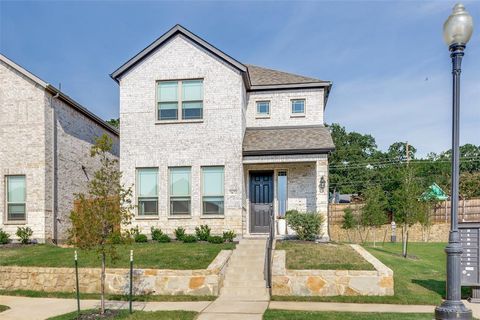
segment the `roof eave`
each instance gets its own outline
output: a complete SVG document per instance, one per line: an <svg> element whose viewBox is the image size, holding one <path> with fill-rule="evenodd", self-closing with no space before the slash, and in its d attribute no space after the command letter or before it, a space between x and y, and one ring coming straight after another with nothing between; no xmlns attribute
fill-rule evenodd
<svg viewBox="0 0 480 320"><path fill-rule="evenodd" d="M329 148L304 149L299 149L277 150L257 150L243 151L243 156L260 156L281 155L295 155L318 154L327 154L333 152L335 149L335 147L331 147Z"/></svg>
<svg viewBox="0 0 480 320"><path fill-rule="evenodd" d="M282 90L303 89L324 88L328 88L332 86L332 84L329 80L328 82L318 82L304 83L284 84L262 85L252 85L249 90L250 91L263 91Z"/></svg>
<svg viewBox="0 0 480 320"><path fill-rule="evenodd" d="M49 92L54 95L58 95L58 98L71 106L81 113L112 133L117 136L119 136L119 131L115 128L99 117L87 109L71 98L60 91L60 90L47 83L45 89Z"/></svg>
<svg viewBox="0 0 480 320"><path fill-rule="evenodd" d="M188 30L181 25L177 24L172 28L136 55L130 59L111 74L110 77L118 83L122 74L126 72L147 57L158 47L171 38L178 34L182 34L203 48L217 56L243 73L247 73L247 67L238 61ZM251 85L247 74L246 79L247 86Z"/></svg>

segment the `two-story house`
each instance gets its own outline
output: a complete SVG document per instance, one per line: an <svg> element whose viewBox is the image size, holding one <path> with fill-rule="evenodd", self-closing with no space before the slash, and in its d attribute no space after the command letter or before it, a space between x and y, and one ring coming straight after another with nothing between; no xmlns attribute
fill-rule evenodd
<svg viewBox="0 0 480 320"><path fill-rule="evenodd" d="M0 54L0 229L10 234L13 239L17 238L15 234L18 227L30 227L33 232L32 239L42 242L65 242L66 232L70 226L69 215L74 205L74 193L86 192L89 179L100 166L99 160L89 157L90 150L96 138L104 134L109 135L114 143L113 157L118 157L118 131L107 123L61 91L6 57Z"/></svg>
<svg viewBox="0 0 480 320"><path fill-rule="evenodd" d="M120 163L125 185L134 185L137 206L134 223L148 234L152 225L172 234L175 228L181 226L192 232L197 225L208 224L214 234L233 229L238 235L245 237L268 232L270 209L279 219L290 209L327 215L328 189L328 155L334 148L330 134L324 125L324 111L332 84L330 82L241 63L181 26L177 25L110 74L120 87L120 122L121 126ZM325 221L322 235L328 239L327 225Z"/></svg>

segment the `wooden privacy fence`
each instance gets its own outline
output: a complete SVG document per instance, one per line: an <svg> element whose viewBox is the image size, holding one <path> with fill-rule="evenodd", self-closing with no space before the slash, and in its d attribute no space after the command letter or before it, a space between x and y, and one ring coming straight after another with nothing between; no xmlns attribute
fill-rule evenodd
<svg viewBox="0 0 480 320"><path fill-rule="evenodd" d="M480 199L471 199L465 200L461 199L459 202L458 214L460 222L480 222ZM360 203L352 203L350 204L329 204L329 224L334 225L339 225L343 223L344 209L351 207L355 216L364 204ZM432 211L431 216L433 223L444 223L450 221L450 209L451 205L450 201L440 201Z"/></svg>

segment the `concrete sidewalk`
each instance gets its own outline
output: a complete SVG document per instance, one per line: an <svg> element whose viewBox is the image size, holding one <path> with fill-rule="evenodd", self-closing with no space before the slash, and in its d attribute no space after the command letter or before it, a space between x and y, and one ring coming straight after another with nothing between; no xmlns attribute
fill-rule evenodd
<svg viewBox="0 0 480 320"><path fill-rule="evenodd" d="M271 301L269 304L269 309L291 310L300 311L317 311L346 312L387 313L429 313L433 315L436 306L426 305L410 305L388 304L370 304L348 303L315 302L303 302L281 301ZM480 318L480 304L472 304L467 301L463 301L467 307L471 309L475 318Z"/></svg>
<svg viewBox="0 0 480 320"><path fill-rule="evenodd" d="M15 296L0 296L0 304L9 306L10 309L0 313L0 320L44 320L51 317L75 311L77 307L77 303L75 299L39 298L34 298ZM182 310L200 312L212 303L212 301L196 301L194 302L134 302L133 305L134 310L153 311ZM124 301L108 301L106 304L107 308L114 309L125 309L129 307L128 302ZM99 307L100 300L81 300L81 309L84 310Z"/></svg>

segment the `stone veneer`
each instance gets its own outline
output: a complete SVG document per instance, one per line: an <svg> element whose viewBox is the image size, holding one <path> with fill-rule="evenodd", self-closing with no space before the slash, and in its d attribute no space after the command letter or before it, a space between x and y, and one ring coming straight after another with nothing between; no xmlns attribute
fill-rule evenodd
<svg viewBox="0 0 480 320"><path fill-rule="evenodd" d="M382 263L362 247L357 245L351 245L353 249L359 253L363 258L374 266L375 271L365 270L292 270L286 269L286 251L282 250L278 250L274 251L272 286L272 295L287 296L337 296L341 295L346 296L388 296L394 294L394 286L393 271Z"/></svg>
<svg viewBox="0 0 480 320"><path fill-rule="evenodd" d="M232 250L222 250L207 268L198 270L142 269L134 269L134 294L171 295L218 295L222 285L227 262L232 254ZM27 289L36 291L57 292L75 292L75 268L52 268L30 267L4 266L0 268L0 290L12 290ZM106 292L112 294L127 294L129 290L129 269L106 269ZM79 287L81 293L99 293L101 269L97 268L79 268Z"/></svg>

